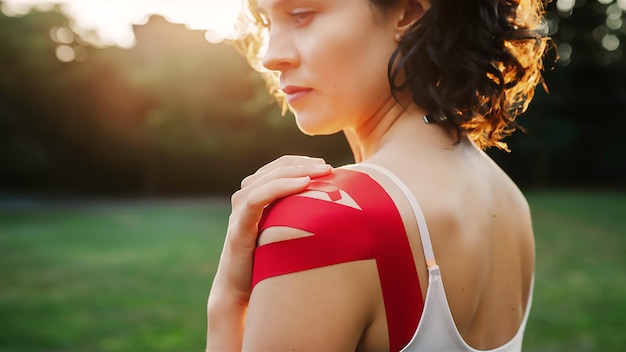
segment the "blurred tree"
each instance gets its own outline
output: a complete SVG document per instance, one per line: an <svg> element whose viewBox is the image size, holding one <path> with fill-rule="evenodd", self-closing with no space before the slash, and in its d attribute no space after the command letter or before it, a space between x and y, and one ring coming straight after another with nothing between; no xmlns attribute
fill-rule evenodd
<svg viewBox="0 0 626 352"><path fill-rule="evenodd" d="M240 179L268 161L283 154L303 154L321 156L338 165L352 161L343 135L308 137L298 131L292 115L281 117L277 105L273 104L260 77L230 45L208 44L202 31L193 31L155 15L144 25L135 26L136 44L131 50L115 47L95 48L71 30L69 19L57 7L48 12L34 11L22 16L10 17L0 14L0 191L42 191L163 195L230 193L238 186ZM488 152L523 186L586 185L625 185L626 141L620 134L625 128L626 64L622 51L625 40L624 0L555 0L548 5L547 25L561 56L555 65L553 57L547 59L546 81L551 93L547 94L540 89L528 112L518 120L529 132L516 134L508 140L513 151L509 154L492 150Z"/></svg>
<svg viewBox="0 0 626 352"><path fill-rule="evenodd" d="M143 186L145 193L154 194L159 188L177 192L218 191L230 192L238 186L240 179L281 152L288 150L285 143L294 136L303 140L289 119L280 119L277 107L272 103L261 78L231 46L208 43L202 32L189 30L182 25L169 23L161 16L152 16L146 24L134 27L137 44L124 55L117 55L127 77L135 84L155 97L159 103L147 115L144 120L150 151L145 154ZM343 143L337 136L332 139L345 151ZM315 147L309 141L310 151L315 153Z"/></svg>
<svg viewBox="0 0 626 352"><path fill-rule="evenodd" d="M59 44L53 40L54 34L61 28L70 33L69 20L56 9L48 12L33 11L21 17L8 17L0 13L0 67L2 71L0 83L0 122L2 137L0 141L0 179L5 190L36 189L67 192L73 190L78 192L100 187L104 190L110 191L115 189L106 186L116 184L109 176L116 175L107 167L112 165L105 160L115 154L111 136L106 127L107 120L99 115L121 105L97 100L102 97L110 99L117 95L131 114L147 104L146 99L135 92L131 92L125 80L120 80L109 64L95 61L81 62L62 62L59 53L59 47L90 56L95 50L74 40ZM120 115L119 111L111 111L115 115Z"/></svg>
<svg viewBox="0 0 626 352"><path fill-rule="evenodd" d="M527 129L527 133L517 133L509 139L512 154L493 151L488 152L519 182L526 186L544 187L549 186L626 186L626 142L621 133L626 129L626 119L624 113L626 106L626 57L623 51L626 44L625 0L557 0L549 3L546 19L553 42L558 49L551 52L546 59L545 80L550 91L548 95L540 88L528 112L520 117L519 123ZM557 52L560 57L555 61Z"/></svg>
<svg viewBox="0 0 626 352"><path fill-rule="evenodd" d="M50 127L68 133L72 128L65 119L67 115L62 113L58 107L59 89L67 82L67 78L61 75L62 66L55 57L55 43L49 39L49 32L51 28L69 25L67 19L58 13L48 13L33 12L20 18L11 18L0 14L0 67L2 71L0 78L0 120L2 137L0 141L0 174L4 182L9 180L26 185L33 183L43 183L45 179L54 176L50 173L53 164L59 165L65 163L64 152L56 144L56 132L51 133ZM57 120L55 124L51 124L51 120Z"/></svg>

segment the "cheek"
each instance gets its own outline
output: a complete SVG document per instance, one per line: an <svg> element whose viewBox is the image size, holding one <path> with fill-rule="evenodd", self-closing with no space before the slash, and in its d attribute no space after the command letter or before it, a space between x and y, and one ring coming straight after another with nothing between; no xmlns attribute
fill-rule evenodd
<svg viewBox="0 0 626 352"><path fill-rule="evenodd" d="M394 47L381 40L381 34L352 36L340 36L335 33L334 37L329 38L324 45L320 45L316 51L314 64L319 75L324 81L325 89L336 98L342 110L349 110L348 113L360 115L370 113L368 110L377 108L391 95L387 77L387 65L393 51ZM353 110L367 110L358 112Z"/></svg>
<svg viewBox="0 0 626 352"><path fill-rule="evenodd" d="M298 41L298 49L301 56L301 66L295 70L309 79L316 92L309 105L302 105L296 111L297 122L303 132L311 134L325 134L337 132L348 126L358 124L376 112L391 95L387 77L387 63L395 47L394 36L375 24L367 22L367 17L357 18L353 14L323 22L308 31L308 36L300 37ZM346 28L361 28L360 32ZM336 23L342 23L339 27Z"/></svg>

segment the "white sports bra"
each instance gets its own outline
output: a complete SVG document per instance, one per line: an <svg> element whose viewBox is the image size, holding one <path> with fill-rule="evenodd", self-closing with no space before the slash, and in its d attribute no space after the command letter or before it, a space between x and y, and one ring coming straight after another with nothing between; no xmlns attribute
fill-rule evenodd
<svg viewBox="0 0 626 352"><path fill-rule="evenodd" d="M356 165L376 170L387 176L404 194L411 206L417 221L428 272L429 282L424 304L424 309L417 328L411 340L402 350L403 352L420 351L433 351L452 352L456 351L479 352L485 352L473 348L464 341L457 329L448 304L439 267L436 263L428 229L424 216L418 202L407 186L392 172L378 165L366 163ZM523 320L515 336L502 346L487 351L491 352L516 351L521 351L524 331L528 318L532 301L532 296L534 284L534 274Z"/></svg>

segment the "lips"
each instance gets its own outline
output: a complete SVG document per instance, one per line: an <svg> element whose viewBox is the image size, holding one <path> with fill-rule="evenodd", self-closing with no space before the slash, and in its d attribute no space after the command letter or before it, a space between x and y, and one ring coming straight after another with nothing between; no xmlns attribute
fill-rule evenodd
<svg viewBox="0 0 626 352"><path fill-rule="evenodd" d="M305 96L313 90L311 88L296 86L286 86L280 89L285 93L287 97L287 101L291 104Z"/></svg>

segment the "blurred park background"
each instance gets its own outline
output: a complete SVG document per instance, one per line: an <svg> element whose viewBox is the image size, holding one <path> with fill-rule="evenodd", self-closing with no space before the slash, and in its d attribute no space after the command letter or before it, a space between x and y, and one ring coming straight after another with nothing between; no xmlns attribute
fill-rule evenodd
<svg viewBox="0 0 626 352"><path fill-rule="evenodd" d="M81 24L68 5L36 1L5 0L0 4L0 351L198 351L203 349L206 299L219 254L229 211L228 195L237 188L241 179L265 163L283 154L303 154L323 157L336 166L353 162L342 135L310 137L299 134L291 115L282 116L265 89L263 80L233 48L232 39L215 29L199 29L159 12L127 26L133 38L109 43L102 32ZM526 351L626 351L626 190L626 0L555 0L548 4L546 18L555 49L546 58L545 80L549 93L539 86L531 108L518 120L526 130L507 139L512 152L487 151L527 193L534 217L538 259L534 305L525 340ZM177 3L217 21L221 5L240 1L200 0ZM113 1L121 17L127 5L141 0ZM106 0L76 0L94 5ZM91 16L107 15L93 10Z"/></svg>

